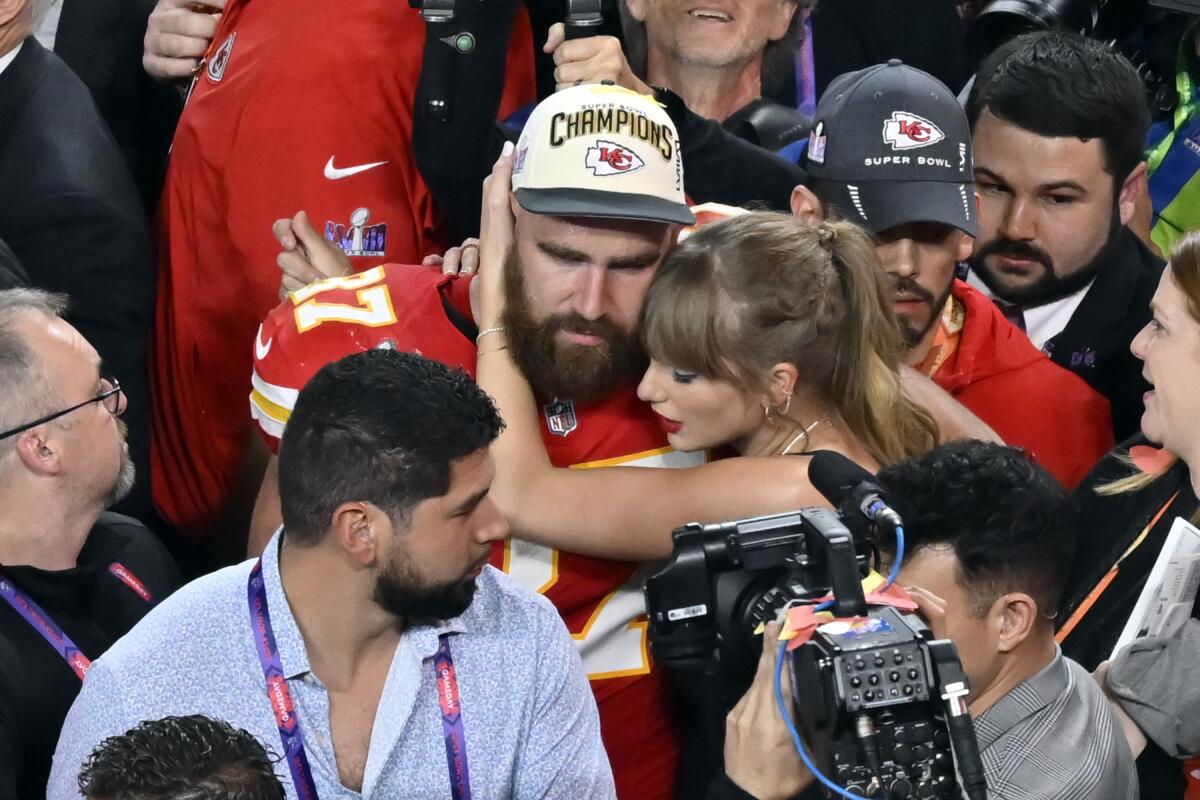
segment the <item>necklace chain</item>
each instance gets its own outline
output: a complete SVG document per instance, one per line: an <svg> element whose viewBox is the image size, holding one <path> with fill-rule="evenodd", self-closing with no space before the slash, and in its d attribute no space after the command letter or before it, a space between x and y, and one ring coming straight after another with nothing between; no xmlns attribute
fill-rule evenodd
<svg viewBox="0 0 1200 800"><path fill-rule="evenodd" d="M780 453L780 455L785 455L790 454L791 449L801 440L807 441L809 435L823 420L818 419L806 427L790 441Z"/></svg>

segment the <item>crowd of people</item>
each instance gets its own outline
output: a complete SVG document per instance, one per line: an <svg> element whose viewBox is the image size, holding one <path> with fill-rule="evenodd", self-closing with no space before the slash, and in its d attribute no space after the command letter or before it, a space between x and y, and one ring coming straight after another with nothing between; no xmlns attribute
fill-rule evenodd
<svg viewBox="0 0 1200 800"><path fill-rule="evenodd" d="M1156 626L1124 635L1174 544L1200 516L1200 203L1194 203L1200 24L1179 11L1143 10L1170 38L1176 95L1148 90L1145 66L1117 42L1057 28L1012 33L983 53L968 46L967 28L997 10L952 0L817 0L625 0L580 23L577 3L392 4L363 0L0 0L0 570L0 799L571 798L762 800L828 797L776 682L784 613L755 632L763 647L711 668L721 687L655 660L643 586L673 553L675 528L835 505L809 473L815 453L836 452L871 473L903 524L903 536L877 530L874 564L935 637L956 647L989 798L1181 798L1200 792L1197 571L1176 557L1184 595ZM871 788L876 797L941 796L954 770Z"/></svg>

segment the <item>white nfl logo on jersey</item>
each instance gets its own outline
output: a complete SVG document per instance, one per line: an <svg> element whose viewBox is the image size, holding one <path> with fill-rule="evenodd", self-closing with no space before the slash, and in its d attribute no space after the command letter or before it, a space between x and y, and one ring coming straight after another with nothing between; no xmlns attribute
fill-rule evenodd
<svg viewBox="0 0 1200 800"><path fill-rule="evenodd" d="M543 407L548 429L553 434L565 437L577 428L577 419L572 401L557 400Z"/></svg>

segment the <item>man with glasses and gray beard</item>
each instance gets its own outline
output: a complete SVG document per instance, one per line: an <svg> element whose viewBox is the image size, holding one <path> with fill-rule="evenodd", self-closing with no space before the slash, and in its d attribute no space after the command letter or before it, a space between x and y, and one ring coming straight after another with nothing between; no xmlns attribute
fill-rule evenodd
<svg viewBox="0 0 1200 800"><path fill-rule="evenodd" d="M176 566L160 542L138 521L105 510L131 490L135 476L120 416L126 404L117 380L104 374L97 350L62 318L66 299L35 289L0 290L0 797L42 797L58 732L91 663L179 584Z"/></svg>

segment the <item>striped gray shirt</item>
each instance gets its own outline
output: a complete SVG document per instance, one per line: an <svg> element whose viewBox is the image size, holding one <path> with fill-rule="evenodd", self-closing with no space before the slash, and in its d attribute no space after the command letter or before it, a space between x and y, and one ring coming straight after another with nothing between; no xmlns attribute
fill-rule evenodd
<svg viewBox="0 0 1200 800"><path fill-rule="evenodd" d="M974 721L987 782L989 800L1136 800L1139 796L1133 756L1101 688L1079 664L1063 656L1057 646L1054 659L1037 674L1023 682Z"/></svg>

